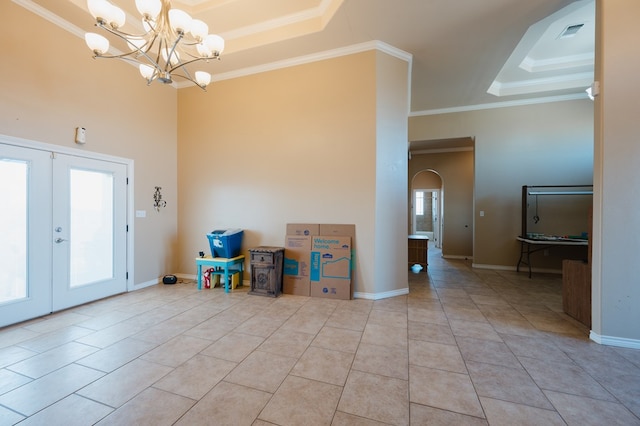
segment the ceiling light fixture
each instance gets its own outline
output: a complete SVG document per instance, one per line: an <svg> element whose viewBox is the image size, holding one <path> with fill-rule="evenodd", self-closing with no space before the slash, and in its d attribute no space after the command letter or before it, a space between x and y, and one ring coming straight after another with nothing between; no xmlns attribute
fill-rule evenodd
<svg viewBox="0 0 640 426"><path fill-rule="evenodd" d="M94 54L94 58L117 58L137 64L141 74L147 81L148 85L157 80L166 84L173 83L173 77L181 77L206 90L206 86L211 82L211 74L204 71L196 71L192 74L186 66L195 62L219 58L224 49L224 39L217 35L208 33L208 25L202 21L193 18L187 13L179 9L171 8L170 0L135 0L136 6L142 17L143 34L133 34L121 30L125 23L126 14L123 10L106 0L88 0L87 4L89 11L96 21L95 25L116 37L122 42L125 52L117 54L108 54L110 44L108 39L96 33L86 33L85 41Z"/></svg>

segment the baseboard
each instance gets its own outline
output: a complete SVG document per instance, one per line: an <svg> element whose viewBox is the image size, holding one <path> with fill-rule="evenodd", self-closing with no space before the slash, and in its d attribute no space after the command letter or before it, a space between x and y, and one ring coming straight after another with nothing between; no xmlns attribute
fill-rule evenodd
<svg viewBox="0 0 640 426"><path fill-rule="evenodd" d="M489 269L507 271L516 271L518 267L512 266L500 265L496 265L480 264L472 263L472 268L481 269ZM554 269L536 268L532 268L531 271L533 273L541 273L562 274L562 270ZM524 267L521 267L519 273L528 273L528 268Z"/></svg>
<svg viewBox="0 0 640 426"><path fill-rule="evenodd" d="M409 290L407 286L407 288L400 289L387 292L378 293L374 293L354 292L353 297L355 299L360 299L377 300L409 294Z"/></svg>
<svg viewBox="0 0 640 426"><path fill-rule="evenodd" d="M473 256L455 255L442 255L442 258L448 259L461 260L472 260L473 258Z"/></svg>
<svg viewBox="0 0 640 426"><path fill-rule="evenodd" d="M591 331L589 338L595 342L603 345L621 347L635 349L640 349L640 340L609 336L603 336Z"/></svg>
<svg viewBox="0 0 640 426"><path fill-rule="evenodd" d="M158 284L162 282L162 278L158 278L158 279L136 284L134 284L133 288L129 289L129 291L133 291L152 286Z"/></svg>

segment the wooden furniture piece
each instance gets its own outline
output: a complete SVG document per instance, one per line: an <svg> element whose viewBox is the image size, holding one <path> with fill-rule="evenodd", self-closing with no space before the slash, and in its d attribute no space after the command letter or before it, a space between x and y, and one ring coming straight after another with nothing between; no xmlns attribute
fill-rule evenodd
<svg viewBox="0 0 640 426"><path fill-rule="evenodd" d="M562 293L563 311L570 316L590 328L591 326L591 297L592 293L591 284L591 269L590 264L579 260L570 260L564 259L562 266Z"/></svg>
<svg viewBox="0 0 640 426"><path fill-rule="evenodd" d="M251 279L251 286L249 294L276 297L282 292L284 247L277 247L261 246L255 248L249 249L250 255Z"/></svg>
<svg viewBox="0 0 640 426"><path fill-rule="evenodd" d="M425 235L408 235L408 263L409 267L415 264L419 264L423 266L426 270L428 263L428 246L429 238Z"/></svg>
<svg viewBox="0 0 640 426"><path fill-rule="evenodd" d="M212 275L221 275L225 277L225 293L228 293L232 285L232 275L235 273L239 273L239 282L242 283L243 277L245 255L241 255L231 258L212 257L212 256L197 257L196 260L198 282L198 290L202 289L202 266L213 268Z"/></svg>

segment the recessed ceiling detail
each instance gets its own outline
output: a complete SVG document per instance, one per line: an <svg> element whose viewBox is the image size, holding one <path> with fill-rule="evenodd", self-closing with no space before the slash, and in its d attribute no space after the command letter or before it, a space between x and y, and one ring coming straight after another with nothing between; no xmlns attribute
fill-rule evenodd
<svg viewBox="0 0 640 426"><path fill-rule="evenodd" d="M505 96L590 87L593 80L595 38L595 0L582 0L574 3L538 22L530 27L489 88L487 92L496 96Z"/></svg>

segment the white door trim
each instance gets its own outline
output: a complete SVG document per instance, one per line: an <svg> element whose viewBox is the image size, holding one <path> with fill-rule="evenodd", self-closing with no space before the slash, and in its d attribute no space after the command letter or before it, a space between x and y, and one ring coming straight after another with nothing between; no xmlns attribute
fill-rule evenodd
<svg viewBox="0 0 640 426"><path fill-rule="evenodd" d="M60 153L74 156L107 161L124 164L127 168L127 177L128 181L127 190L127 221L128 227L127 244L127 291L131 291L135 289L134 276L135 278L134 267L134 218L134 160L100 153L92 152L81 149L73 148L31 140L0 134L0 143L17 146L25 148L38 149L44 151Z"/></svg>

